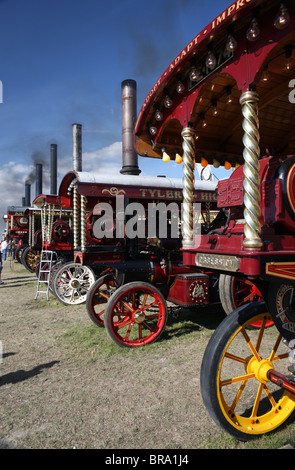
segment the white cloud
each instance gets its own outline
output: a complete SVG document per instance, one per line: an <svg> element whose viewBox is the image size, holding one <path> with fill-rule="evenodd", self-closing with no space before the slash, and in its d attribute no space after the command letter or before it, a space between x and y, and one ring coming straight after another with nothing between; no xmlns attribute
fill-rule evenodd
<svg viewBox="0 0 295 470"><path fill-rule="evenodd" d="M0 238L1 240L5 226L3 218L7 211L7 207L11 205L18 206L22 206L22 199L25 194L25 182L29 174L34 171L34 166L10 161L4 164L0 170ZM122 166L122 142L115 142L106 147L89 152L84 152L82 156L82 170L85 171L107 174L119 173ZM58 159L58 180L60 181L64 176L68 172L72 169L72 156L67 156ZM50 192L49 181L49 170L43 166L43 191L45 194ZM35 196L35 184L31 185L31 201Z"/></svg>

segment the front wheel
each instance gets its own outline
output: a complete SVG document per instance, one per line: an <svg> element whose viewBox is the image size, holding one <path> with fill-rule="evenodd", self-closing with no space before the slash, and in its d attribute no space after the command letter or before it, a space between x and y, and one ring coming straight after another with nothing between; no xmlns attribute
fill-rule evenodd
<svg viewBox="0 0 295 470"><path fill-rule="evenodd" d="M55 296L59 301L66 305L78 305L86 302L87 293L92 285L95 281L95 275L91 268L87 266L72 262L69 262L64 264L54 273L52 281L52 289Z"/></svg>
<svg viewBox="0 0 295 470"><path fill-rule="evenodd" d="M290 364L288 358L289 354L282 340L282 336L273 328L266 328L267 322L271 319L264 302L256 302L245 305L234 311L218 326L210 340L204 354L201 370L201 390L204 403L213 420L225 431L240 440L246 441L276 429L286 421L295 409L295 395L281 389L268 380L268 371L272 369L285 375ZM252 323L260 321L260 328L254 329L250 327Z"/></svg>
<svg viewBox="0 0 295 470"><path fill-rule="evenodd" d="M150 284L143 282L131 282L122 286L116 290L108 302L105 313L105 325L107 332L113 341L120 346L127 347L138 347L150 344L159 338L165 329L168 313L165 299L159 290Z"/></svg>
<svg viewBox="0 0 295 470"><path fill-rule="evenodd" d="M112 274L105 274L95 281L95 282L90 289L87 295L86 302L86 306L87 312L90 318L97 326L104 327L104 317L106 306L111 295L117 288L117 284Z"/></svg>

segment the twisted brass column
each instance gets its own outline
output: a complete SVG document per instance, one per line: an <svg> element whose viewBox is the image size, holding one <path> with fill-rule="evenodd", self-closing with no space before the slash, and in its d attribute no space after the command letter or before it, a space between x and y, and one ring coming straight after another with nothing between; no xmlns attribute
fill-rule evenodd
<svg viewBox="0 0 295 470"><path fill-rule="evenodd" d="M50 245L52 238L52 234L53 224L54 216L55 206L53 205L48 207L49 214L48 215L48 240L47 240Z"/></svg>
<svg viewBox="0 0 295 470"><path fill-rule="evenodd" d="M77 249L78 245L79 235L79 218L78 199L78 195L76 186L74 186L73 191L73 235L74 249Z"/></svg>
<svg viewBox="0 0 295 470"><path fill-rule="evenodd" d="M46 220L45 207L42 207L41 210L41 220L42 236L42 245L45 241L46 233L45 235L46 227Z"/></svg>
<svg viewBox="0 0 295 470"><path fill-rule="evenodd" d="M195 159L194 161L195 153L195 133L193 129L189 127L182 129L183 144L182 142L183 152L183 225L182 229L183 241L183 246L191 246L193 243L193 213L194 191L194 173Z"/></svg>
<svg viewBox="0 0 295 470"><path fill-rule="evenodd" d="M85 253L86 251L86 203L87 201L85 196L83 195L81 195L81 240L81 249L82 253Z"/></svg>
<svg viewBox="0 0 295 470"><path fill-rule="evenodd" d="M35 245L34 244L34 240L35 228L35 218L34 214L32 214L31 227L31 246Z"/></svg>
<svg viewBox="0 0 295 470"><path fill-rule="evenodd" d="M260 221L261 210L260 207L260 196L259 187L260 183L259 174L260 165L259 162L260 152L259 143L260 139L259 130L258 107L259 98L257 93L252 91L247 91L241 95L240 102L242 106L243 119L243 127L244 133L243 140L244 148L243 155L245 163L244 166L244 216L245 220L244 233L245 237L243 243L244 249L261 249L263 243L260 237L261 230Z"/></svg>
<svg viewBox="0 0 295 470"><path fill-rule="evenodd" d="M33 216L29 215L29 238L28 236L29 240L28 241L30 246L32 245L31 241L32 233L32 217Z"/></svg>

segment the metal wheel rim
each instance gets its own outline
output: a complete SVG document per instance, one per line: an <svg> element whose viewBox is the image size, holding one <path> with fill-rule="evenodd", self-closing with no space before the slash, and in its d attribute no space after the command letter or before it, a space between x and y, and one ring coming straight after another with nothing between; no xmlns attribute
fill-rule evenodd
<svg viewBox="0 0 295 470"><path fill-rule="evenodd" d="M151 288L145 287L133 287L128 289L119 296L112 307L109 320L109 326L113 335L117 341L128 347L136 347L149 344L157 339L162 332L167 320L166 307L161 297L156 291Z"/></svg>
<svg viewBox="0 0 295 470"><path fill-rule="evenodd" d="M53 281L54 285L54 291L57 298L65 304L70 305L78 305L86 302L87 294L90 288L95 281L95 276L93 272L89 267L74 263L70 263L59 268L54 275Z"/></svg>
<svg viewBox="0 0 295 470"><path fill-rule="evenodd" d="M280 426L291 415L295 408L294 394L280 390L273 384L266 380L265 371L269 368L277 369L282 360L284 363L284 371L287 365L285 360L288 356L288 352L278 352L282 339L281 335L277 335L277 330L273 331L274 343L273 349L269 351L269 355L262 356L261 352L263 337L266 331L271 331L266 328L266 323L271 317L265 314L260 314L241 326L229 340L223 352L219 366L217 378L217 386L218 400L221 411L232 427L243 433L258 435L270 432ZM235 352L235 346L243 342L248 355L242 356L239 352ZM249 329L253 321L261 323L260 330ZM229 375L224 374L224 370L226 361L226 367ZM243 412L237 409L243 409L243 399L246 403ZM254 332L257 343L252 339ZM256 359L260 356L260 361Z"/></svg>

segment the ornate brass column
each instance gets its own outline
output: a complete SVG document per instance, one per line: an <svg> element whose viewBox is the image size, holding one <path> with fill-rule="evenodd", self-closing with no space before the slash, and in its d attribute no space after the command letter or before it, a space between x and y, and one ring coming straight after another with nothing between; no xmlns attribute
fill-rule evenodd
<svg viewBox="0 0 295 470"><path fill-rule="evenodd" d="M29 233L28 242L30 246L32 245L31 241L32 233L32 217L33 216L29 215Z"/></svg>
<svg viewBox="0 0 295 470"><path fill-rule="evenodd" d="M243 138L244 149L243 153L244 161L244 216L245 220L244 233L245 237L243 243L244 248L248 250L261 249L263 243L260 237L261 230L260 221L261 210L260 207L260 198L259 185L260 185L259 172L260 166L259 161L260 153L259 140L260 142L259 128L258 107L259 97L257 93L253 91L247 91L241 95L240 102L244 119L243 124L244 135Z"/></svg>
<svg viewBox="0 0 295 470"><path fill-rule="evenodd" d="M182 142L183 150L183 225L182 229L183 241L183 247L193 245L193 213L194 191L194 184L195 180L194 175L195 159L195 133L193 129L188 127L182 129L183 144Z"/></svg>
<svg viewBox="0 0 295 470"><path fill-rule="evenodd" d="M52 234L53 222L54 218L55 206L54 205L48 207L48 236L47 241L50 245L52 238Z"/></svg>
<svg viewBox="0 0 295 470"><path fill-rule="evenodd" d="M41 209L41 219L42 237L42 245L45 242L46 238L46 215L45 208L44 205Z"/></svg>
<svg viewBox="0 0 295 470"><path fill-rule="evenodd" d="M86 203L87 201L85 196L83 195L81 195L81 221L80 219L81 227L81 249L82 253L86 252Z"/></svg>
<svg viewBox="0 0 295 470"><path fill-rule="evenodd" d="M74 249L77 249L78 245L79 235L79 216L78 199L78 195L76 186L74 186L73 189L73 235Z"/></svg>
<svg viewBox="0 0 295 470"><path fill-rule="evenodd" d="M33 212L31 219L31 246L34 246L34 242L35 228L35 216Z"/></svg>

